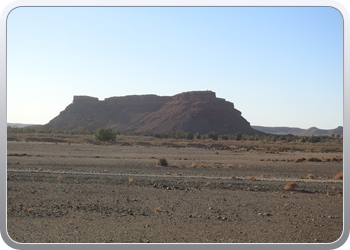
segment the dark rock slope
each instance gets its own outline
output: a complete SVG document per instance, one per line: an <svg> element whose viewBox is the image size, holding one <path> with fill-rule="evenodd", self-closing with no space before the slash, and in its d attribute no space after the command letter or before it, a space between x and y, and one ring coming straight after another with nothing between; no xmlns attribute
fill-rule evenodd
<svg viewBox="0 0 350 250"><path fill-rule="evenodd" d="M262 134L263 132L252 129L249 122L241 116L241 112L235 109L233 103L226 101L225 99L217 98L215 93L211 91L195 91L191 92L186 92L173 96L139 95L107 98L103 101L99 101L97 98L85 96L74 96L73 103L66 107L66 109L42 128L50 128L66 130L71 130L83 128L94 130L103 127L127 131L175 132L192 132L207 133L212 131L220 134L241 132L247 134Z"/></svg>

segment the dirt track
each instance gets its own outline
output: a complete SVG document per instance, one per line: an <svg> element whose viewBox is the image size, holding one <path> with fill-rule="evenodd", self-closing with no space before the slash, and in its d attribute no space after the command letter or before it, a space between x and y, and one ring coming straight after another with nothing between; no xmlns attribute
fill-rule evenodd
<svg viewBox="0 0 350 250"><path fill-rule="evenodd" d="M334 176L343 170L342 162L288 162L282 160L313 157L334 157L340 155L333 153L320 153L286 152L271 155L256 151L238 153L227 150L210 150L202 148L183 148L136 146L107 146L59 143L19 142L8 142L8 233L13 240L21 242L201 242L333 242L341 236L343 225L343 184L341 180L333 180ZM288 191L282 188L290 181L294 181L300 186L296 190ZM157 159L165 156L170 166L166 167L156 166ZM313 174L316 179L308 179L307 174ZM255 182L249 179L254 176Z"/></svg>

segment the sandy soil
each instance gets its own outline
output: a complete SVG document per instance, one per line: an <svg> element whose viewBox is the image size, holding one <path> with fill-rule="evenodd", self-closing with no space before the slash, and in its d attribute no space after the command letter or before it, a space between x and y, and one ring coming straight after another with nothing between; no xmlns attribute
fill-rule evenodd
<svg viewBox="0 0 350 250"><path fill-rule="evenodd" d="M252 242L315 243L334 242L341 236L343 228L343 182L333 177L344 169L342 162L287 162L286 159L293 159L314 157L319 158L330 158L343 155L338 153L284 152L272 154L252 150L240 153L229 150L211 150L203 148L181 148L165 147L76 144L39 142L24 142L8 141L7 207L8 211L7 222L8 234L16 242L119 242L175 243L182 242L241 243ZM293 180L299 187L295 190L284 190L284 185ZM162 157L166 158L170 165L166 167L156 166L157 160ZM312 174L314 179L307 178L308 174Z"/></svg>

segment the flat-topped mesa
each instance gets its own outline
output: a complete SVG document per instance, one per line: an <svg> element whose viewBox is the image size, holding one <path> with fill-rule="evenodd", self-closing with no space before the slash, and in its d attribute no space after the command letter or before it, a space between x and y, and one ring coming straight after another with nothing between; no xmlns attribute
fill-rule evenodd
<svg viewBox="0 0 350 250"><path fill-rule="evenodd" d="M233 108L234 108L234 104L231 102L229 102L222 98L217 98L215 92L209 91L193 91L189 92L184 92L173 96L173 100L179 102L195 102L197 101L202 102L206 102L211 103L215 102L224 108L228 109Z"/></svg>
<svg viewBox="0 0 350 250"><path fill-rule="evenodd" d="M120 103L145 102L148 103L151 102L166 101L170 101L171 99L171 97L165 96L159 96L152 94L148 95L138 95L120 96L107 98L103 99L107 102Z"/></svg>
<svg viewBox="0 0 350 250"><path fill-rule="evenodd" d="M87 103L98 102L99 100L99 99L95 97L85 96L74 96L73 99L73 103Z"/></svg>
<svg viewBox="0 0 350 250"><path fill-rule="evenodd" d="M203 102L211 102L215 101L223 105L232 107L233 103L229 102L222 98L216 98L215 92L209 91L192 91L188 92L184 92L173 96L160 96L152 94L146 95L135 95L121 96L117 96L106 98L102 101L95 97L87 96L73 96L73 103L86 103L103 102L105 101L109 103L132 103L147 102L145 103L154 102L167 102L173 100L173 101L186 102L202 101Z"/></svg>
<svg viewBox="0 0 350 250"><path fill-rule="evenodd" d="M195 100L204 101L213 101L216 99L216 95L215 92L209 91L192 91L188 92L184 92L173 96L173 100L178 101L186 101L184 102L191 101L197 101Z"/></svg>
<svg viewBox="0 0 350 250"><path fill-rule="evenodd" d="M172 96L160 96L152 94L142 95L117 96L108 98L101 100L95 97L85 96L74 96L73 103L69 105L56 117L42 127L64 130L84 129L94 130L104 127L109 127L115 130L130 131L173 132L189 132L205 134L211 132L216 132L220 134L234 134L238 132L251 135L262 133L256 130L252 129L248 121L242 116L240 111L235 109L233 103L229 102L222 98L217 98L215 92L209 91L192 91L190 92L185 92Z"/></svg>

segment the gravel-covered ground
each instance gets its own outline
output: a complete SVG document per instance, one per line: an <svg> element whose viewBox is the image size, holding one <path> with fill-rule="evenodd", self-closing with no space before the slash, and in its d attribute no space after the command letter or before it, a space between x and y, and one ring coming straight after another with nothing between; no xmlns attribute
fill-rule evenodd
<svg viewBox="0 0 350 250"><path fill-rule="evenodd" d="M343 155L337 153L283 152L276 154L267 154L260 151L237 152L216 149L163 147L78 144L8 141L8 175L7 179L8 195L8 212L7 225L9 236L16 242L148 242L153 243L166 242L170 243L189 242L236 243L257 242L334 242L341 236L343 227L343 182L333 178L344 169L342 162L288 162L287 159L310 158L330 158ZM156 166L157 160L162 157L166 158L170 165L166 167ZM298 184L298 188L294 190L285 190L283 186L292 181ZM314 179L307 178L308 174L312 174Z"/></svg>

